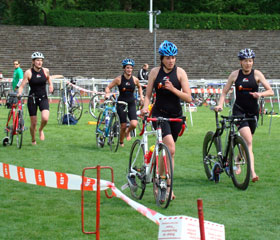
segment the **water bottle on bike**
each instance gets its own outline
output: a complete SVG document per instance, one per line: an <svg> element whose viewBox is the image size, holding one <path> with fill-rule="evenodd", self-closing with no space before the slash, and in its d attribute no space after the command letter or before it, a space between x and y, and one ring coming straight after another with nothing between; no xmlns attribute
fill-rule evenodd
<svg viewBox="0 0 280 240"><path fill-rule="evenodd" d="M108 112L106 112L105 121L105 126L107 127L109 123L110 117Z"/></svg>
<svg viewBox="0 0 280 240"><path fill-rule="evenodd" d="M155 146L156 145L152 145L150 148L148 153L145 158L145 163L148 164L149 164L154 150Z"/></svg>

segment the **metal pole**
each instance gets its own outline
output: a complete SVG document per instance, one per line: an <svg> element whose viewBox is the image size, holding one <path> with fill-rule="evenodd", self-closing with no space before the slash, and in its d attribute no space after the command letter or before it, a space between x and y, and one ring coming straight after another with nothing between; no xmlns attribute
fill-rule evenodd
<svg viewBox="0 0 280 240"><path fill-rule="evenodd" d="M199 218L200 234L200 238L201 240L205 240L205 234L204 223L203 208L203 204L202 199L197 199L198 214Z"/></svg>
<svg viewBox="0 0 280 240"><path fill-rule="evenodd" d="M154 67L156 67L156 28L157 30L156 25L156 14L155 17L155 23L154 27L155 25L154 30Z"/></svg>

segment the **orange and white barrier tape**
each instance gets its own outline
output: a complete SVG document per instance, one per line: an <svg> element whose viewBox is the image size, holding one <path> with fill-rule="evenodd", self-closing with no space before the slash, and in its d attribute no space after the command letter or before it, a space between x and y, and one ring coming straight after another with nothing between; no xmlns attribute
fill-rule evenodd
<svg viewBox="0 0 280 240"><path fill-rule="evenodd" d="M100 180L100 190L106 190L110 188L114 196L121 199L144 216L160 226L159 231L158 239L161 240L177 239L181 240L192 239L199 239L199 229L198 220L194 218L183 216L165 216L153 210L148 208L141 204L132 200L125 195L110 181ZM0 162L0 177L2 177L13 180L30 184L61 189L74 190L82 190L82 177L78 175L41 170L20 167ZM218 239L225 240L225 232L224 225L213 223L212 222L204 221L207 239ZM93 178L84 177L84 190L91 191L97 191L97 180Z"/></svg>
<svg viewBox="0 0 280 240"><path fill-rule="evenodd" d="M78 175L49 171L34 169L20 167L0 162L0 176L5 178L17 181L35 185L69 190L82 190L82 177ZM150 209L139 203L132 200L125 195L118 189L114 185L112 182L104 180L100 180L100 190L106 190L110 187L115 197L120 198L133 208L152 221L159 225L159 219L165 217L165 216L155 211ZM84 182L84 190L91 191L97 191L97 179L85 177Z"/></svg>
<svg viewBox="0 0 280 240"><path fill-rule="evenodd" d="M205 94L203 93L214 94L220 94L222 93L222 89L215 89L213 88L209 89L199 88L201 89L197 88L193 88L192 90L191 88L191 93L195 93L196 94L200 93Z"/></svg>
<svg viewBox="0 0 280 240"><path fill-rule="evenodd" d="M11 78L3 78L0 82L12 82L14 80Z"/></svg>

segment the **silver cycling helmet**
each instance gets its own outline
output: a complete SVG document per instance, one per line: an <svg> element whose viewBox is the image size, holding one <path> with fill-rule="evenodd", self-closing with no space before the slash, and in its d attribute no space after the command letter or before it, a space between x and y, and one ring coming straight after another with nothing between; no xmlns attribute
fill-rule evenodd
<svg viewBox="0 0 280 240"><path fill-rule="evenodd" d="M240 60L246 59L253 58L251 59L255 58L255 53L252 49L246 48L241 50L240 51L238 54L239 61Z"/></svg>
<svg viewBox="0 0 280 240"><path fill-rule="evenodd" d="M33 60L38 58L43 59L44 59L44 55L42 53L38 52L34 52L31 56L32 61Z"/></svg>

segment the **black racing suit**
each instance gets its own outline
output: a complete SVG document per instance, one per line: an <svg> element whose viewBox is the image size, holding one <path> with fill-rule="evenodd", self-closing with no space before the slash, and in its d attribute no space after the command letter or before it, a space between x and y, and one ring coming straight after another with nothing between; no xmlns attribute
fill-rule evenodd
<svg viewBox="0 0 280 240"><path fill-rule="evenodd" d="M154 83L154 87L156 94L156 101L152 111L152 115L156 117L161 116L167 118L176 118L182 116L182 110L180 102L180 98L174 94L170 91L164 88L165 82L168 79L173 85L173 86L179 90L181 90L181 85L178 79L177 74L177 68L175 65L171 72L167 73L164 72L163 67L161 67L157 76ZM164 122L162 126L162 133L164 138L167 134L172 134L174 141L176 142L179 133L182 127L182 123L176 122ZM156 128L155 123L154 126Z"/></svg>
<svg viewBox="0 0 280 240"><path fill-rule="evenodd" d="M252 69L251 73L248 75L243 74L242 70L240 68L238 76L235 82L236 98L233 108L233 115L240 115L245 114L246 117L250 118L254 118L254 117L258 120L259 115L258 100L251 95L250 92L258 92L258 85L254 76L254 69ZM254 134L257 125L257 121L245 121L237 125L240 130L242 127L249 126L251 130L252 134Z"/></svg>
<svg viewBox="0 0 280 240"><path fill-rule="evenodd" d="M127 114L130 121L131 120L137 120L136 109L135 99L134 95L135 85L132 75L130 79L126 79L123 74L121 77L121 83L122 84L118 85L119 93L118 101L123 101L128 103L128 112L124 112L124 110L125 106L122 104L117 104L117 112L119 116L121 124L122 123L126 123L127 121Z"/></svg>

